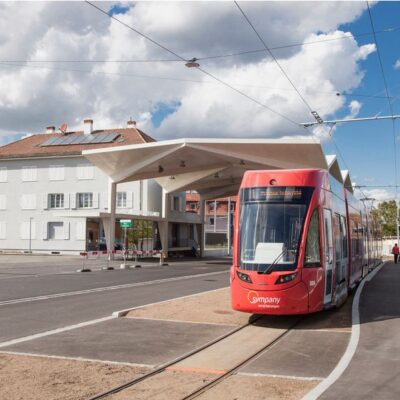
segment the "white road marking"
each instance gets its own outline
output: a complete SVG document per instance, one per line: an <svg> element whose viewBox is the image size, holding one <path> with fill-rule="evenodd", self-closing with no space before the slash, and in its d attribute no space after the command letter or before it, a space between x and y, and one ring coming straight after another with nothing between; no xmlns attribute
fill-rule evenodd
<svg viewBox="0 0 400 400"><path fill-rule="evenodd" d="M360 334L360 326L359 303L361 294L364 287L365 283L371 281L374 277L387 262L384 262L366 277L361 283L356 292L352 306L352 330L350 340L345 352L332 372L319 384L301 399L304 400L316 400L334 383L339 379L350 363L356 351L358 345Z"/></svg>
<svg viewBox="0 0 400 400"><path fill-rule="evenodd" d="M40 333L31 335L24 337L19 338L0 343L0 348L5 347L24 342L33 340L52 335L60 333L95 324L107 321L113 319L117 319L119 311L118 311L109 316L105 317L72 325L47 331ZM132 309L144 308L144 307L158 304L170 302L174 300L177 300L195 296L204 293L209 293L221 290L226 288L221 288L186 296L179 297L162 301L155 303L147 304L133 308Z"/></svg>
<svg viewBox="0 0 400 400"><path fill-rule="evenodd" d="M102 318L84 322L73 325L68 326L47 331L40 333L27 336L2 342L0 344L0 348L9 346L36 339L64 332L83 327L107 321L116 318L113 316L108 316Z"/></svg>
<svg viewBox="0 0 400 400"><path fill-rule="evenodd" d="M287 379L298 380L313 381L318 380L316 381L321 381L325 378L321 377L306 377L287 375L266 374L262 373L244 373L240 372L236 375L248 376L255 377L265 377L274 378Z"/></svg>
<svg viewBox="0 0 400 400"><path fill-rule="evenodd" d="M66 360L76 361L89 362L93 362L105 364L122 365L130 366L135 367L147 368L151 369L155 368L155 365L143 364L124 362L112 361L77 357L59 356L43 354L31 353L22 352L8 351L0 351L0 354L5 354L21 356L27 356L41 358L46 358Z"/></svg>
<svg viewBox="0 0 400 400"><path fill-rule="evenodd" d="M206 293L210 293L220 291L230 286L225 287L216 289L193 294L179 297L161 301L147 304L133 307L131 308L120 310L113 312L112 315L116 317L122 317L124 316L131 311L139 309L142 309L156 305L176 301L174 300L179 300L193 297L201 295Z"/></svg>
<svg viewBox="0 0 400 400"><path fill-rule="evenodd" d="M180 277L169 278L143 282L119 285L97 288L83 290L71 292L59 293L48 295L39 296L27 298L23 298L10 300L0 301L0 306L43 300L45 300L63 297L73 296L91 293L101 292L122 289L134 287L145 286L163 283L189 279L203 277L211 276L221 274L228 273L228 271L217 271L219 272L214 272L202 274L191 275Z"/></svg>

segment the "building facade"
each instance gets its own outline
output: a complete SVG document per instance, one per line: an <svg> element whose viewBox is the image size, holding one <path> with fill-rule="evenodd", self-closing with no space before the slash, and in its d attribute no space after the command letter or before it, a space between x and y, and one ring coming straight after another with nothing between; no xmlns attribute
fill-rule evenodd
<svg viewBox="0 0 400 400"><path fill-rule="evenodd" d="M56 133L54 127L49 127L44 134L33 135L7 145L0 147L0 250L9 250L56 253L77 253L87 250L107 249L106 237L107 223L109 219L110 189L111 183L108 176L81 155L81 150L151 142L155 140L136 128L133 121L128 121L127 127L123 129L93 130L93 120L84 120L84 131ZM149 222L151 226L150 232L136 239L136 243L147 249L158 246L158 231L157 222L161 220L162 190L155 180L143 180L118 184L116 203L117 217ZM170 240L169 247L178 247L184 244L189 245L197 242L196 220L185 215L185 193L177 193L170 196L170 212L178 222L171 222L168 227ZM123 233L116 223L116 248L122 248Z"/></svg>

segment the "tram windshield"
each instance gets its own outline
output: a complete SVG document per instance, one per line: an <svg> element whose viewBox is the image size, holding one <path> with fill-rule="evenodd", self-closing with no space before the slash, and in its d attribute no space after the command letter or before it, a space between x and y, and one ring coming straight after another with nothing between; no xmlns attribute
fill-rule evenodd
<svg viewBox="0 0 400 400"><path fill-rule="evenodd" d="M296 266L297 256L307 208L311 198L313 188L305 187L264 187L258 188L241 189L240 240L240 251L241 269L248 270L255 270L261 273L267 273L273 271L295 270Z"/></svg>

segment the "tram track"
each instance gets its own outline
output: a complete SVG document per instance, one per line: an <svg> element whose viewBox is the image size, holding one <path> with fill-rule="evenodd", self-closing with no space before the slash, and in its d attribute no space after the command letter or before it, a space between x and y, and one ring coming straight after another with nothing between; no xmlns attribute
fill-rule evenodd
<svg viewBox="0 0 400 400"><path fill-rule="evenodd" d="M251 317L249 322L185 354L169 362L164 364L157 368L129 381L114 387L106 391L88 398L87 400L97 400L109 398L111 396L121 392L138 384L152 377L162 373L177 364L209 348L214 345L223 341L248 327L257 323L265 315L255 315ZM233 366L221 375L196 389L184 397L180 400L189 400L197 398L207 391L211 389L234 374L239 370L254 360L289 334L290 331L302 321L305 317L301 317L293 323L283 332L260 349Z"/></svg>

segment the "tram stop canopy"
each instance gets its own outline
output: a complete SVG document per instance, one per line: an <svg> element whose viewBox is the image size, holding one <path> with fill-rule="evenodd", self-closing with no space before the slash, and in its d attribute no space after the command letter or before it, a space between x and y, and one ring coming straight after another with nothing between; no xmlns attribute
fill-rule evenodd
<svg viewBox="0 0 400 400"><path fill-rule="evenodd" d="M201 195L201 213L200 217L201 231L204 231L204 200L233 195L237 194L244 172L248 170L271 169L291 169L314 168L330 170L341 183L343 179L336 158L326 158L319 141L312 139L178 139L171 140L83 151L82 154L101 170L110 177L112 182L109 233L110 245L113 249L114 238L116 185L119 183L147 179L155 179L164 189L162 217L159 221L163 251L167 252L168 232L168 197L169 193L195 190ZM204 243L200 242L200 248L203 255Z"/></svg>
<svg viewBox="0 0 400 400"><path fill-rule="evenodd" d="M117 183L154 178L169 193L177 191L196 190L205 198L217 197L236 194L245 170L270 169L329 168L319 141L303 139L299 140L289 139L179 139L172 140L94 150L83 151L84 156Z"/></svg>

